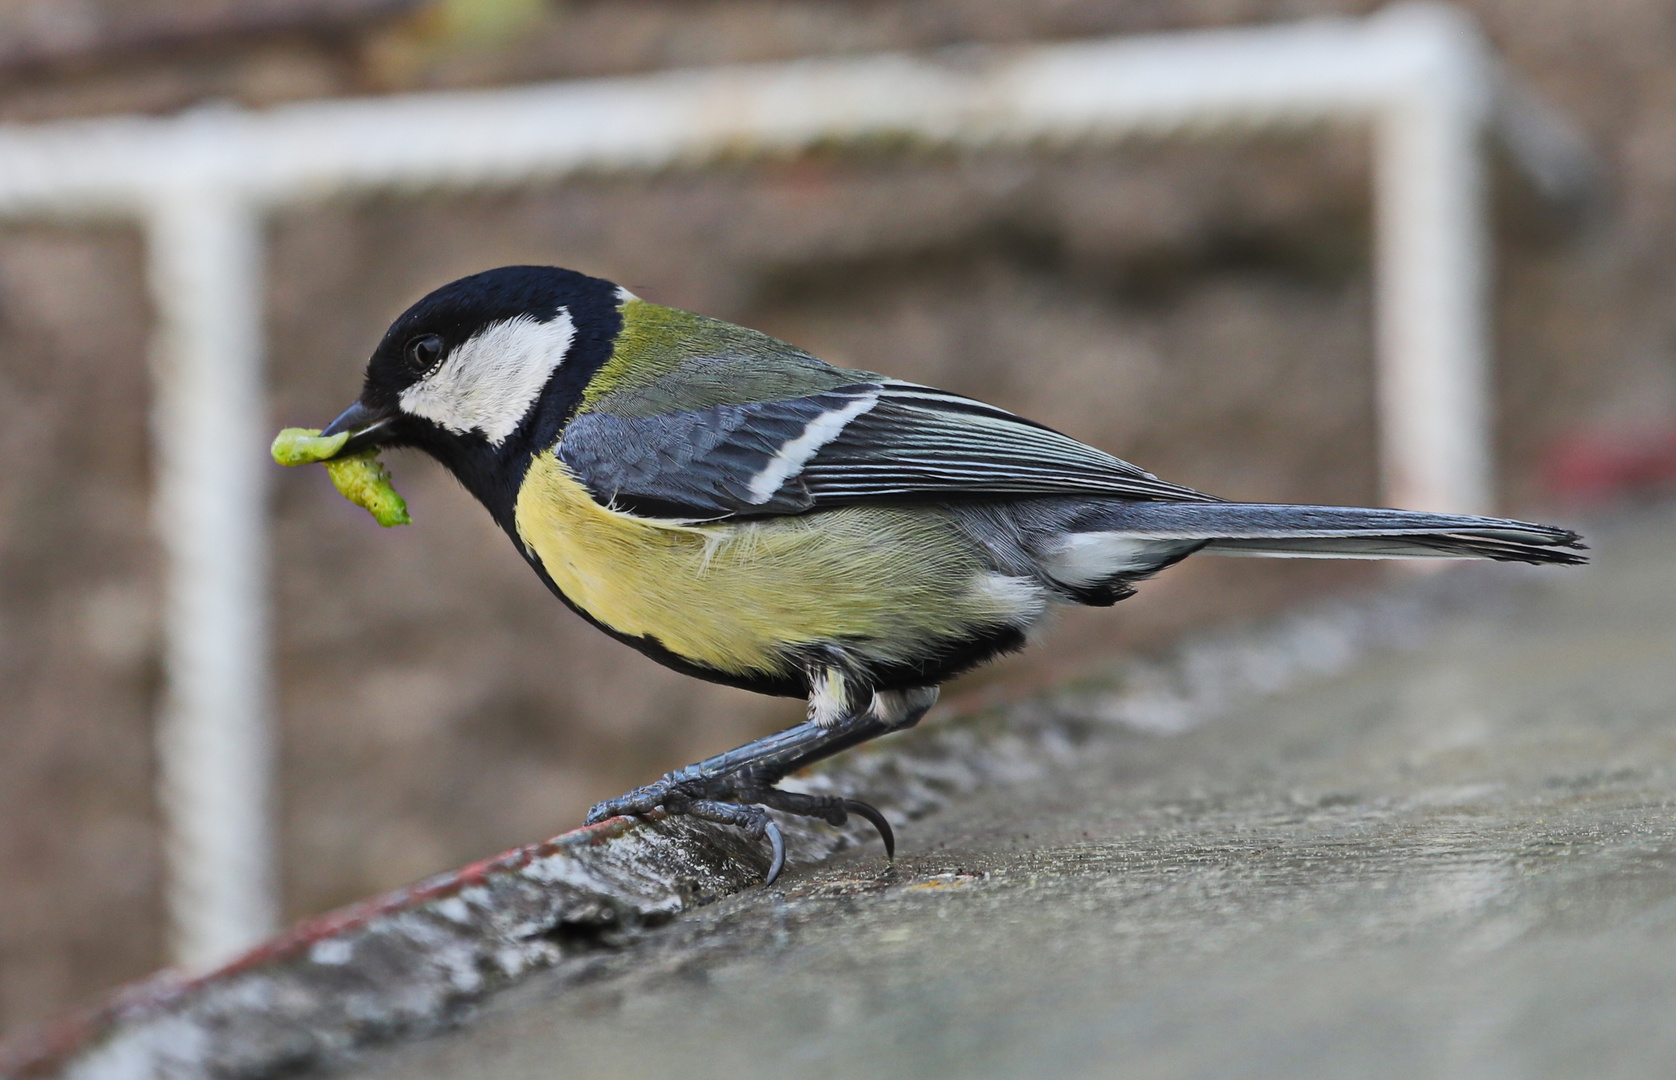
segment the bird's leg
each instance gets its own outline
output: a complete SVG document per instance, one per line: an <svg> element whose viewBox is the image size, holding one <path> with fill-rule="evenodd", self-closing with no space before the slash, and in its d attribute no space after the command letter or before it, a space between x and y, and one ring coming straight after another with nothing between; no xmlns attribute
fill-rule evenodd
<svg viewBox="0 0 1676 1080"><path fill-rule="evenodd" d="M879 831L890 857L894 855L894 834L881 812L860 800L780 791L774 785L790 773L866 741L917 722L936 695L923 695L906 714L882 716L872 707L827 726L808 721L670 773L651 784L595 805L586 817L589 825L619 815L641 816L661 807L666 814L683 814L743 828L752 836L768 836L774 853L765 884L773 883L783 864L783 839L762 806L843 825L852 812L871 822Z"/></svg>

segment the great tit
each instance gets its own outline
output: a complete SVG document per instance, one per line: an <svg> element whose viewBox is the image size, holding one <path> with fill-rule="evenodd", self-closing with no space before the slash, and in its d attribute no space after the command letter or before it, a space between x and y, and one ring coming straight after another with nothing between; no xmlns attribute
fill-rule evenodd
<svg viewBox="0 0 1676 1080"><path fill-rule="evenodd" d="M554 267L508 266L439 287L398 317L370 356L360 397L323 432L351 434L340 455L379 446L419 448L439 461L481 502L550 591L597 628L666 665L691 676L762 693L806 698L808 720L593 807L588 822L658 810L734 825L771 842L770 883L783 865L783 841L765 807L842 824L851 812L873 821L893 856L890 825L867 803L778 790L783 776L843 749L916 723L936 699L940 682L1024 645L1030 631L1058 604L1109 605L1132 594L1137 583L1197 552L1281 557L1474 558L1560 564L1584 563L1577 533L1529 522L1380 509L1232 503L1177 485L1043 425L959 394L825 363L799 348L745 327L645 301L611 282Z"/></svg>

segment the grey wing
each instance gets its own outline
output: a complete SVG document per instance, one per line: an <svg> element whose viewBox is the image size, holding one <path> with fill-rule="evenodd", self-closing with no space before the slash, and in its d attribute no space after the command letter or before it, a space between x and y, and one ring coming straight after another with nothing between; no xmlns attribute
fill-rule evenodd
<svg viewBox="0 0 1676 1080"><path fill-rule="evenodd" d="M877 404L851 421L800 469L800 479L817 502L870 501L903 496L1060 495L1097 494L1144 500L1217 501L1213 497L1162 480L1119 458L999 408L955 393L889 380L879 386Z"/></svg>
<svg viewBox="0 0 1676 1080"><path fill-rule="evenodd" d="M825 506L915 498L952 500L998 496L1093 494L1147 500L1214 501L1211 497L1158 479L1120 459L1006 411L959 395L889 379L843 386L787 400L727 405L654 416L584 413L569 423L558 451L599 502L649 516L695 520L794 513Z"/></svg>
<svg viewBox="0 0 1676 1080"><path fill-rule="evenodd" d="M652 416L584 413L567 425L558 453L598 502L648 516L708 520L747 514L789 514L811 509L816 500L787 466L800 446L817 440L822 429L872 403L872 386L841 387L789 400L724 405Z"/></svg>

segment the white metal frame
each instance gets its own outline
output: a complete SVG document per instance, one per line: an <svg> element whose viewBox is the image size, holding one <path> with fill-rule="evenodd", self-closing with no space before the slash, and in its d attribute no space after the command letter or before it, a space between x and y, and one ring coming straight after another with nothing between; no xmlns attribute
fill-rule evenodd
<svg viewBox="0 0 1676 1080"><path fill-rule="evenodd" d="M155 355L156 523L168 558L167 698L159 728L176 957L192 968L214 964L264 936L274 925L266 563L267 420L262 389L262 217L274 207L351 191L453 189L557 179L580 170L635 170L701 165L720 156L790 154L814 144L887 135L962 147L1063 145L1229 129L1256 131L1337 121L1371 124L1376 132L1378 408L1386 500L1393 505L1477 512L1492 506L1487 379L1487 262L1482 135L1508 89L1470 21L1450 7L1407 3L1368 18L919 57L901 55L824 59L495 90L297 104L259 112L210 107L171 118L123 117L0 129L0 218L138 219L149 238L149 278L158 313ZM1540 184L1574 172L1570 137L1527 106L1506 133Z"/></svg>

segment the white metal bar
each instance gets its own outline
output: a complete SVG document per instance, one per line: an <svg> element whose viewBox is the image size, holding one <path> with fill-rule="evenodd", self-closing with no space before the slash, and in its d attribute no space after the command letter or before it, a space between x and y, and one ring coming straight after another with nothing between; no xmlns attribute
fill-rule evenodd
<svg viewBox="0 0 1676 1080"><path fill-rule="evenodd" d="M268 682L265 414L261 375L261 241L259 216L241 196L210 186L177 188L156 202L149 218L149 282L156 312L153 438L158 458L155 522L167 559L167 697L158 722L159 789L166 826L170 916L176 959L195 968L210 966L265 938L276 924L269 787L272 761Z"/></svg>
<svg viewBox="0 0 1676 1080"><path fill-rule="evenodd" d="M1392 37L1406 37L1408 68L1400 74L1407 85L1383 105L1376 117L1376 260L1379 428L1384 495L1389 506L1456 513L1488 513L1494 509L1489 399L1490 347L1486 313L1489 267L1483 139L1492 93L1492 65L1471 24L1452 10L1420 8L1385 17Z"/></svg>
<svg viewBox="0 0 1676 1080"><path fill-rule="evenodd" d="M187 168L176 147L196 144L210 130L226 149L214 167L253 197L274 204L357 188L455 187L549 178L581 170L654 169L736 155L786 154L818 142L895 136L966 145L1054 143L1231 127L1260 128L1334 120L1365 121L1413 90L1414 54L1438 54L1437 34L1452 32L1456 21L1386 16L1004 50L974 50L931 58L897 55L799 61L518 88L295 104L256 113L217 107L172 118L115 118L0 131L0 212L120 213L142 206L152 192L177 184Z"/></svg>
<svg viewBox="0 0 1676 1080"><path fill-rule="evenodd" d="M260 325L259 209L345 191L508 184L588 170L663 169L731 156L788 153L822 142L888 137L959 146L1031 146L1341 121L1373 123L1377 131L1377 303L1382 464L1389 503L1445 510L1484 510L1491 502L1483 303L1487 274L1480 136L1493 69L1469 21L1451 9L1425 4L1397 6L1370 18L1002 50L826 59L508 89L292 105L256 113L220 108L169 118L117 118L0 129L0 216L127 216L150 222L152 287L158 304L158 519L170 560L168 705L160 734L179 955L192 963L219 959L272 924L271 847L266 819L268 761ZM1550 178L1574 174L1541 161L1567 140L1545 136L1550 120L1530 108L1517 112L1525 166Z"/></svg>

